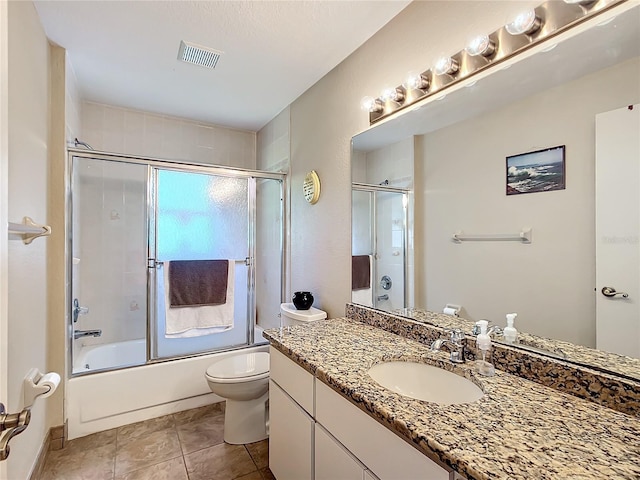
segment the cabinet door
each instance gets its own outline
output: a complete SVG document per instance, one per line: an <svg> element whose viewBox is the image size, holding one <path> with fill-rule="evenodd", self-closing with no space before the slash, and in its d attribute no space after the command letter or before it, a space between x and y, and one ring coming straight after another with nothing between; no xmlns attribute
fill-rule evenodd
<svg viewBox="0 0 640 480"><path fill-rule="evenodd" d="M270 347L270 378L275 382L308 413L312 416L314 415L314 379L313 375L298 365L279 351L273 347Z"/></svg>
<svg viewBox="0 0 640 480"><path fill-rule="evenodd" d="M315 428L315 480L363 480L365 467L359 462L320 425L316 423Z"/></svg>
<svg viewBox="0 0 640 480"><path fill-rule="evenodd" d="M363 412L322 382L316 381L316 420L381 480L450 480L454 473L440 466Z"/></svg>
<svg viewBox="0 0 640 480"><path fill-rule="evenodd" d="M313 442L314 420L297 404L274 382L270 379L269 404L270 417L269 460L269 466L275 477L279 480L313 480Z"/></svg>

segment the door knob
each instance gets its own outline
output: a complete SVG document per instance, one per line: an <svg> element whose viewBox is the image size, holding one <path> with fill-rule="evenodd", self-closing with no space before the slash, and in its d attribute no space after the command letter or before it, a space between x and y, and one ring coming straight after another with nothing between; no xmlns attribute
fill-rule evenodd
<svg viewBox="0 0 640 480"><path fill-rule="evenodd" d="M612 287L605 287L607 286L603 287L601 291L604 296L609 297L614 297L618 295L619 295L623 298L627 298L629 297L628 293L622 292L618 292Z"/></svg>

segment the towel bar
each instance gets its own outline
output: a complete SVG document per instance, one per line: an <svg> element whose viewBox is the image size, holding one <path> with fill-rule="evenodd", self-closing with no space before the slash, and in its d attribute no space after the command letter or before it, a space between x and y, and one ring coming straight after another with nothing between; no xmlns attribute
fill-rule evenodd
<svg viewBox="0 0 640 480"><path fill-rule="evenodd" d="M519 242L530 244L532 240L532 228L523 228L519 233L515 234L466 234L461 231L455 232L452 236L453 242L460 243L464 241L521 241Z"/></svg>
<svg viewBox="0 0 640 480"><path fill-rule="evenodd" d="M155 267L164 265L165 261L158 261L154 259L148 259L149 264L148 265L149 268L155 268ZM246 257L245 259L241 259L229 260L238 263L243 263L248 266L250 265L251 259L250 257Z"/></svg>
<svg viewBox="0 0 640 480"><path fill-rule="evenodd" d="M8 234L21 235L24 244L29 244L36 238L43 236L49 236L51 233L51 227L49 226L37 224L29 217L25 216L23 219L23 223L8 222Z"/></svg>

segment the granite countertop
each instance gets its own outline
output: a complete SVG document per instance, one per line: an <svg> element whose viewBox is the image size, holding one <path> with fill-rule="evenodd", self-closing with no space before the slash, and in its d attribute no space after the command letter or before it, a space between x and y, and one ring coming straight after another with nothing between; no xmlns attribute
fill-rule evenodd
<svg viewBox="0 0 640 480"><path fill-rule="evenodd" d="M521 345L540 348L552 354L559 354L558 358L568 360L588 367L593 367L623 375L632 379L640 379L640 359L618 354L603 351L559 340L551 339L523 332L518 331L518 340ZM394 313L411 319L443 328L458 328L467 333L471 332L475 322L461 318L421 309L403 309Z"/></svg>
<svg viewBox="0 0 640 480"><path fill-rule="evenodd" d="M498 371L494 377L483 377L476 374L471 363L453 367L446 352L432 352L423 344L350 319L338 318L307 325L268 330L263 333L273 346L428 456L452 467L467 478L480 480L489 479L640 479L640 419L575 397L513 375ZM411 360L434 364L459 373L474 381L485 393L480 401L461 405L441 405L404 397L380 386L368 376L367 371L374 364L393 359Z"/></svg>

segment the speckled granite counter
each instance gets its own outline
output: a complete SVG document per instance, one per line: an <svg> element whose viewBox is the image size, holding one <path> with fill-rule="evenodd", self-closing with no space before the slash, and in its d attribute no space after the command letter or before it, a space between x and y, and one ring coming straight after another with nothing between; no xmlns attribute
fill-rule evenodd
<svg viewBox="0 0 640 480"><path fill-rule="evenodd" d="M560 354L561 359L564 355L570 361L588 366L595 367L603 371L607 371L634 379L640 379L640 359L594 349L558 340L546 338L523 332L518 332L519 342L523 348L527 346L539 348L552 353ZM421 309L405 309L394 313L417 321L427 323L444 328L459 328L469 335L475 322L461 318Z"/></svg>
<svg viewBox="0 0 640 480"><path fill-rule="evenodd" d="M504 371L558 390L640 418L640 380L621 377L615 374L555 358L503 344L495 343L493 357L496 367ZM460 328L460 323L465 321L454 317L426 311L427 316L417 320L354 304L347 304L346 311L347 317L428 345L445 334L443 328ZM469 357L474 355L475 345L473 337L465 339Z"/></svg>
<svg viewBox="0 0 640 480"><path fill-rule="evenodd" d="M428 456L450 466L470 479L555 479L640 479L640 419L591 403L519 377L498 371L492 378L476 376L471 363L455 367L448 362L446 352L431 353L423 344L350 319L340 318L303 326L265 331L264 335L272 345L378 421L392 430ZM381 387L368 376L367 371L372 365L391 359L417 360L461 373L480 385L486 395L480 400L470 404L445 406L407 398Z"/></svg>

